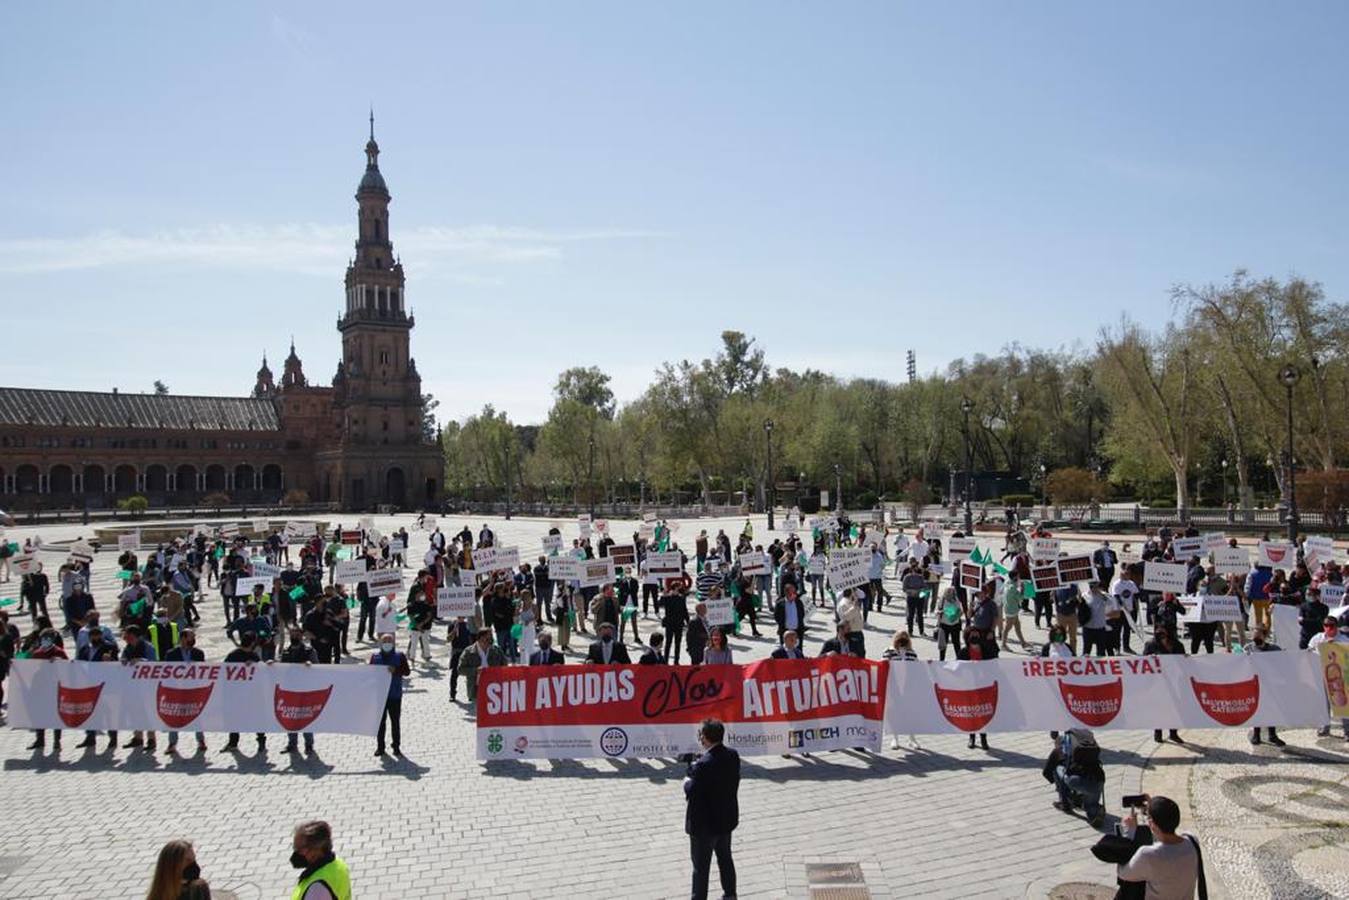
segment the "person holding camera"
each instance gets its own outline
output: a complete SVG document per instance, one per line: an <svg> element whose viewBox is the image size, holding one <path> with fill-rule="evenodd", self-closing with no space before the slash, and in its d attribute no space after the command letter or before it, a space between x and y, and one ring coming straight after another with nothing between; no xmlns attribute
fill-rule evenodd
<svg viewBox="0 0 1349 900"><path fill-rule="evenodd" d="M1122 882L1142 882L1145 886L1145 896L1151 900L1189 900L1194 897L1197 887L1201 900L1208 896L1203 875L1202 858L1197 841L1191 836L1181 836L1176 833L1180 820L1180 810L1175 801L1163 796L1142 795L1129 800L1143 800L1152 842L1137 849L1129 860L1118 865L1117 878ZM1122 823L1123 836L1135 840L1138 832L1137 808L1132 808Z"/></svg>
<svg viewBox="0 0 1349 900"><path fill-rule="evenodd" d="M1076 806L1082 806L1092 827L1099 829L1106 819L1103 801L1105 774L1100 762L1100 749L1091 731L1084 728L1072 728L1057 737L1054 748L1047 759L1042 774L1055 785L1060 799L1054 803L1055 808L1070 814Z"/></svg>

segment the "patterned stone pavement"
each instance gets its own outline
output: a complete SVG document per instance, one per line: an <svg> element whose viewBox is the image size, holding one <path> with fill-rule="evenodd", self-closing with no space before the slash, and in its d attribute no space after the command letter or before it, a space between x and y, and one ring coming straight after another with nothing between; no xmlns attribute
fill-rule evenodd
<svg viewBox="0 0 1349 900"><path fill-rule="evenodd" d="M153 756L134 750L88 753L67 747L60 754L25 751L29 734L0 728L0 816L10 823L0 847L0 897L143 897L158 846L170 837L189 836L217 896L287 897L294 875L288 864L290 828L303 818L326 817L334 826L338 851L352 866L356 894L365 897L678 897L688 892L687 842L682 832L682 767L669 760L507 761L483 764L474 760L471 716L447 699L447 648L434 637L437 666L416 668L404 701L404 760L373 758L373 740L319 735L317 757L290 759L275 736L264 756L246 739L241 757L217 753L224 735L210 735L212 750L205 758ZM961 737L927 737L898 751L746 759L735 848L742 897L807 897L808 865L856 863L872 896L998 897L1107 896L1089 888L1113 884L1113 873L1087 852L1097 836L1083 820L1052 809L1053 792L1038 773L1050 741L1042 734L994 735L990 751L969 750ZM1303 730L1287 733L1288 751L1249 747L1242 732L1191 731L1187 747L1156 746L1148 733L1102 733L1111 809L1124 793L1165 792L1183 802L1186 822L1206 845L1213 897L1325 897L1349 895L1347 745ZM502 543L532 552L549 523L543 520L491 521ZM105 609L114 601L115 552L104 551L94 563L94 595ZM219 603L207 600L202 645L214 660L227 650ZM887 611L873 616L866 635L869 655L878 657L899 621ZM737 532L744 520L685 521L676 536L689 545L699 527ZM767 656L773 641L742 637L732 642L741 660ZM89 529L64 525L40 530L45 541L68 540ZM919 639L919 655L935 658L935 644ZM420 558L426 537L414 533L412 552ZM379 517L381 531L410 520ZM826 629L818 626L806 649L815 650ZM448 532L466 523L453 516L441 522ZM1028 638L1044 639L1024 616ZM9 529L21 541L33 529Z"/></svg>

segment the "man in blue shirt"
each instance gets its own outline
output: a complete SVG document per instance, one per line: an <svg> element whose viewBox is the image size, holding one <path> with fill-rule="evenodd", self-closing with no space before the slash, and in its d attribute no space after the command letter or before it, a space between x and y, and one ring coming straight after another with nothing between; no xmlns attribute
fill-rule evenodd
<svg viewBox="0 0 1349 900"><path fill-rule="evenodd" d="M386 633L379 636L379 648L371 657L370 664L387 666L391 674L389 691L377 734L377 747L374 755L382 758L385 754L386 724L392 723L392 751L395 756L402 756L400 746L401 705L403 689L403 678L410 675L410 667L406 655L397 650L394 635Z"/></svg>

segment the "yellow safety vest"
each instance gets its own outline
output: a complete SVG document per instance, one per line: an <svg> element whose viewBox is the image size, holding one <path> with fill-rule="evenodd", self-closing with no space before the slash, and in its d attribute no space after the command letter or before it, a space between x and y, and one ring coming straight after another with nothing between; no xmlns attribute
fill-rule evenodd
<svg viewBox="0 0 1349 900"><path fill-rule="evenodd" d="M349 870L345 862L339 858L334 859L306 877L297 884L291 896L293 900L302 900L307 888L312 884L319 881L324 882L330 891L340 900L351 900L352 896L350 884Z"/></svg>

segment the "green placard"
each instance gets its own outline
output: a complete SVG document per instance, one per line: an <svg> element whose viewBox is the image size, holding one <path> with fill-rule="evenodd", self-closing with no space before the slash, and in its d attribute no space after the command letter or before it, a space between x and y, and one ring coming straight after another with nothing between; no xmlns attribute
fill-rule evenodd
<svg viewBox="0 0 1349 900"><path fill-rule="evenodd" d="M289 592L289 597L294 600L298 600L304 597L306 593L304 586L297 586Z"/></svg>

